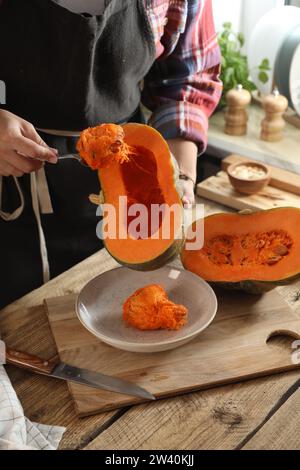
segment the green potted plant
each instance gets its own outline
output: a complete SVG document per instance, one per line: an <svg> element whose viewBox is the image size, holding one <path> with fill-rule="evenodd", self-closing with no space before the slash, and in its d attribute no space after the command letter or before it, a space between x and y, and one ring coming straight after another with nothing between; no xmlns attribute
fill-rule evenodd
<svg viewBox="0 0 300 470"><path fill-rule="evenodd" d="M225 97L227 92L232 89L237 87L239 84L252 93L257 88L250 78L250 69L249 71L247 56L243 54L242 49L245 43L245 39L243 34L234 32L231 22L227 22L223 24L223 30L219 33L218 38L222 56L222 66L221 79L223 82L223 91L222 98L219 105L219 109L224 107L226 103ZM259 66L258 64L259 74L259 78L263 84L268 81L268 71L270 71L269 60L265 58Z"/></svg>

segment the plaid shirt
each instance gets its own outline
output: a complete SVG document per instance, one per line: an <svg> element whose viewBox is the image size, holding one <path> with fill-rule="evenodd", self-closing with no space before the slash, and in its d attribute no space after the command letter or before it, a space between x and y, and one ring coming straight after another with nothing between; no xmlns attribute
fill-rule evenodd
<svg viewBox="0 0 300 470"><path fill-rule="evenodd" d="M145 0L149 19L152 27L156 48L156 60L145 81L142 99L144 105L153 111L150 124L162 133L166 139L179 137L196 142L201 153L206 149L207 143L208 119L218 104L222 90L222 85L219 79L221 57L214 25L211 0Z"/></svg>

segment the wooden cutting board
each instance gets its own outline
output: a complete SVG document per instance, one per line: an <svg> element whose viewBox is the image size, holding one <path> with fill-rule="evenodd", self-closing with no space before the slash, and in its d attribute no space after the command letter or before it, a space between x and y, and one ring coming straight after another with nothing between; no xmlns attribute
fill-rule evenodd
<svg viewBox="0 0 300 470"><path fill-rule="evenodd" d="M221 171L215 176L213 176L197 185L197 195L210 200L234 209L241 210L249 209L252 210L264 210L282 207L295 207L300 208L300 196L271 186L269 186L259 193L251 196L241 194L233 189L226 172Z"/></svg>
<svg viewBox="0 0 300 470"><path fill-rule="evenodd" d="M72 295L45 300L45 304L50 324L61 360L76 366L90 369L131 381L147 389L158 398L168 397L208 388L223 384L230 383L289 370L299 367L292 363L292 342L300 337L300 320L275 290L261 297L251 296L238 292L217 292L219 308L215 322L194 341L176 350L151 354L140 354L127 352L115 349L103 343L88 332L77 319L74 308L76 296ZM69 383L69 388L79 416L84 416L143 402L140 399ZM272 336L281 333L290 336L291 349L274 348L267 340Z"/></svg>

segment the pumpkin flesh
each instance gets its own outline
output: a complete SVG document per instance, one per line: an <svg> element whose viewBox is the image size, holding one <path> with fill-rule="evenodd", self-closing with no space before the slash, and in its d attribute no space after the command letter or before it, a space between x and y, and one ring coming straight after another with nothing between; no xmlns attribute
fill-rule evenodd
<svg viewBox="0 0 300 470"><path fill-rule="evenodd" d="M166 142L158 132L148 126L130 123L123 126L105 125L113 127L106 128L101 125L98 131L92 131L92 153L86 145L83 134L78 146L81 155L93 169L97 169L104 200L104 219L108 215L105 211L105 204L113 206L115 213L115 228L109 222L102 227L105 233L104 242L105 246L109 252L117 261L126 266L139 270L156 269L177 255L182 245L182 207L180 198L175 185L173 168L170 151ZM136 209L135 204L142 204L146 211L141 213ZM151 210L154 206L162 208L154 217ZM176 208L169 218L167 209L172 207ZM125 197L127 198L124 206Z"/></svg>
<svg viewBox="0 0 300 470"><path fill-rule="evenodd" d="M273 210L260 212L248 215L232 214L218 214L204 218L204 246L201 250L195 251L183 250L182 259L185 268L197 274L204 279L213 283L237 283L245 281L271 282L278 283L291 279L300 273L300 239L297 233L297 229L300 225L300 210L295 208L282 208Z"/></svg>

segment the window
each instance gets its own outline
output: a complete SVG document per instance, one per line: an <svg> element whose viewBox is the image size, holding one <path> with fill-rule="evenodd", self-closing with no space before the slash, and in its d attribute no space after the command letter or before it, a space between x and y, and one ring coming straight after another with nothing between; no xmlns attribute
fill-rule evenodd
<svg viewBox="0 0 300 470"><path fill-rule="evenodd" d="M286 5L288 5L300 7L300 0L286 0Z"/></svg>
<svg viewBox="0 0 300 470"><path fill-rule="evenodd" d="M260 18L270 10L273 8L282 6L286 3L285 0L213 0L214 13L217 32L222 28L222 24L226 21L232 22L235 30L244 33L247 42L255 25ZM300 0L290 0L291 2L296 3L300 6Z"/></svg>

